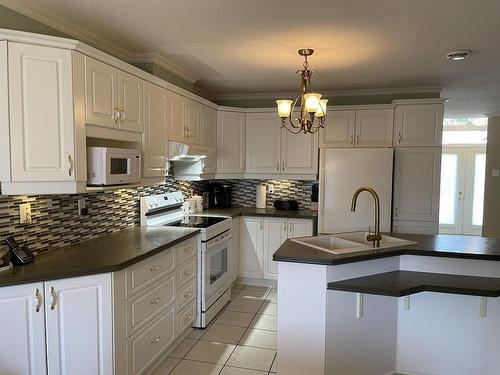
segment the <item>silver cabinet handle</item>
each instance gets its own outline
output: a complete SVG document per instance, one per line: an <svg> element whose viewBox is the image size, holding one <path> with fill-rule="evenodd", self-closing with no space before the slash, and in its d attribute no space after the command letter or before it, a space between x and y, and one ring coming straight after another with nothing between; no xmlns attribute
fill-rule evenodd
<svg viewBox="0 0 500 375"><path fill-rule="evenodd" d="M282 171L285 171L285 163L283 160L282 165Z"/></svg>
<svg viewBox="0 0 500 375"><path fill-rule="evenodd" d="M290 232L293 232L294 229L293 222L290 222L289 227Z"/></svg>
<svg viewBox="0 0 500 375"><path fill-rule="evenodd" d="M260 220L260 230L264 229L263 228L263 222L264 221Z"/></svg>
<svg viewBox="0 0 500 375"><path fill-rule="evenodd" d="M50 309L53 310L54 310L57 302L57 298L55 289L56 288L52 287L50 289L51 302Z"/></svg>
<svg viewBox="0 0 500 375"><path fill-rule="evenodd" d="M150 272L155 272L159 270L160 268L160 266L156 265L158 266L154 266L150 268Z"/></svg>
<svg viewBox="0 0 500 375"><path fill-rule="evenodd" d="M398 144L400 144L402 140L402 134L400 130L398 133Z"/></svg>
<svg viewBox="0 0 500 375"><path fill-rule="evenodd" d="M286 233L287 229L287 223L285 220L284 225L284 230Z"/></svg>
<svg viewBox="0 0 500 375"><path fill-rule="evenodd" d="M150 343L152 345L153 345L161 341L161 337L159 336L157 336L151 340Z"/></svg>
<svg viewBox="0 0 500 375"><path fill-rule="evenodd" d="M158 297L156 298L150 302L150 305L154 305L159 303L160 301L160 297Z"/></svg>
<svg viewBox="0 0 500 375"><path fill-rule="evenodd" d="M246 163L244 160L242 163L242 171L245 171Z"/></svg>
<svg viewBox="0 0 500 375"><path fill-rule="evenodd" d="M398 205L395 205L395 215L397 218L398 214Z"/></svg>
<svg viewBox="0 0 500 375"><path fill-rule="evenodd" d="M73 160L71 154L69 154L67 158L68 164L68 175L71 176L72 176L73 162Z"/></svg>
<svg viewBox="0 0 500 375"><path fill-rule="evenodd" d="M358 146L360 143L360 137L359 132L356 137L356 142Z"/></svg>
<svg viewBox="0 0 500 375"><path fill-rule="evenodd" d="M350 140L350 144L353 145L354 141L354 137L351 133Z"/></svg>
<svg viewBox="0 0 500 375"><path fill-rule="evenodd" d="M464 196L463 192L459 192L458 195L458 200L463 200L465 199Z"/></svg>
<svg viewBox="0 0 500 375"><path fill-rule="evenodd" d="M125 120L125 110L124 108L120 108L119 110L118 108L119 114L119 120L121 125L123 125L123 123Z"/></svg>
<svg viewBox="0 0 500 375"><path fill-rule="evenodd" d="M394 232L397 233L398 224L396 224L398 223L394 224Z"/></svg>
<svg viewBox="0 0 500 375"><path fill-rule="evenodd" d="M277 165L277 171L281 170L279 168L279 166L280 164L278 160Z"/></svg>
<svg viewBox="0 0 500 375"><path fill-rule="evenodd" d="M35 305L35 311L38 312L39 312L41 307L42 301L40 293L38 288L34 291Z"/></svg>
<svg viewBox="0 0 500 375"><path fill-rule="evenodd" d="M114 111L113 117L114 121L114 124L117 125L120 120L121 114L121 112L119 108L115 108Z"/></svg>

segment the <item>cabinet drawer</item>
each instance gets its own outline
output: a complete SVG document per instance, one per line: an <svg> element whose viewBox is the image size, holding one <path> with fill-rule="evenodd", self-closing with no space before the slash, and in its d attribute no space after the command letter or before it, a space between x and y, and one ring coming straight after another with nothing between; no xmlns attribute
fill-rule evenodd
<svg viewBox="0 0 500 375"><path fill-rule="evenodd" d="M196 301L192 301L191 303L186 306L186 307L176 314L176 336L180 334L183 330L190 326L196 318Z"/></svg>
<svg viewBox="0 0 500 375"><path fill-rule="evenodd" d="M178 289L176 299L176 305L178 309L182 309L183 308L191 301L196 297L196 278L194 278L184 286Z"/></svg>
<svg viewBox="0 0 500 375"><path fill-rule="evenodd" d="M196 274L196 257L193 257L191 260L180 266L180 269L176 271L177 287L180 287L193 278Z"/></svg>
<svg viewBox="0 0 500 375"><path fill-rule="evenodd" d="M129 298L145 287L152 284L174 270L174 252L171 248L144 261L130 267L126 269L126 298Z"/></svg>
<svg viewBox="0 0 500 375"><path fill-rule="evenodd" d="M126 303L127 337L131 335L162 309L174 302L175 294L175 290L174 273L166 277L146 290L130 299Z"/></svg>
<svg viewBox="0 0 500 375"><path fill-rule="evenodd" d="M166 311L152 324L139 332L127 341L128 374L135 374L142 373L167 347L175 339L175 319L174 306Z"/></svg>
<svg viewBox="0 0 500 375"><path fill-rule="evenodd" d="M175 250L176 254L176 265L183 263L196 254L197 246L197 237L194 237L188 240L187 240L176 246Z"/></svg>

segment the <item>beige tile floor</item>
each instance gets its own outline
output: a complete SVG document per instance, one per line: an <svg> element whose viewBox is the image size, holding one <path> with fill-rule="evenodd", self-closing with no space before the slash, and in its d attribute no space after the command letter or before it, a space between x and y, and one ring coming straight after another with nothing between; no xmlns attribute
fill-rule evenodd
<svg viewBox="0 0 500 375"><path fill-rule="evenodd" d="M276 349L277 335L276 331L277 293L275 288L235 284L232 288L232 300L205 330L196 329L176 347L154 372L153 375L269 375L276 374Z"/></svg>

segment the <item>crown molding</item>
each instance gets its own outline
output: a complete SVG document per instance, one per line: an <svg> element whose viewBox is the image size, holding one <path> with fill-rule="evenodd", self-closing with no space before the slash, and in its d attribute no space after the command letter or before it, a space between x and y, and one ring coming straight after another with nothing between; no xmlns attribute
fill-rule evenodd
<svg viewBox="0 0 500 375"><path fill-rule="evenodd" d="M21 4L16 0L0 0L0 4L46 25L105 52L125 61L130 63L151 62L158 65L193 84L200 79L194 76L170 61L163 55L156 52L144 53L140 54L132 53L112 42L102 38L88 30L69 23L53 14L47 14L43 9L31 7Z"/></svg>
<svg viewBox="0 0 500 375"><path fill-rule="evenodd" d="M444 88L441 86L424 86L422 87L398 88L370 89L348 90L333 90L323 91L319 90L323 97L336 97L359 96L366 96L398 94L411 94L416 93L441 92ZM292 98L297 96L297 92L268 92L264 93L238 94L217 94L209 96L213 100L228 100L235 99L244 100L267 99L285 98L287 97Z"/></svg>
<svg viewBox="0 0 500 375"><path fill-rule="evenodd" d="M201 78L191 74L177 65L168 60L163 54L156 52L150 52L148 53L144 53L130 54L129 63L152 63L161 67L180 77L193 84Z"/></svg>

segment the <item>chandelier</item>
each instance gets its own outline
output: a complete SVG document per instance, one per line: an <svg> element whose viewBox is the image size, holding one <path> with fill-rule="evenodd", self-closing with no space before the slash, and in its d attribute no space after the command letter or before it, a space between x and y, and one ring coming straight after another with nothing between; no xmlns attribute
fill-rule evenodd
<svg viewBox="0 0 500 375"><path fill-rule="evenodd" d="M316 133L319 129L324 128L326 117L327 99L321 99L322 95L318 93L313 93L311 85L311 78L313 71L309 70L308 56L312 56L314 49L299 49L298 54L304 57L303 69L296 72L302 75L298 95L294 100L276 100L278 112L278 116L282 119L282 126L294 134L302 132L305 134L310 133ZM300 101L300 113L296 113L295 109ZM300 118L291 118L300 114Z"/></svg>

